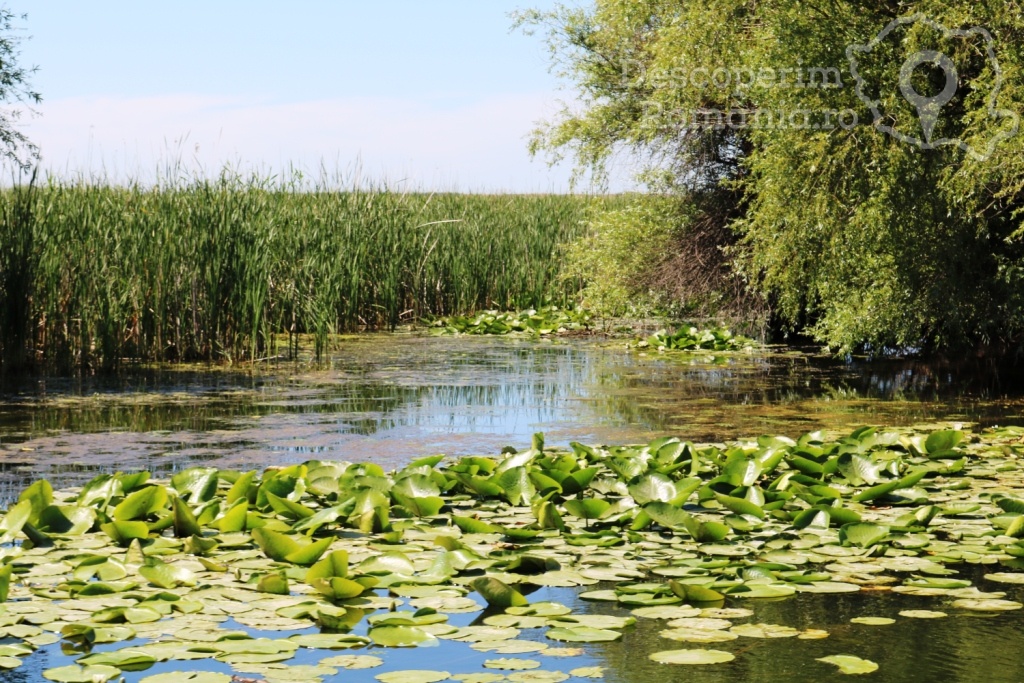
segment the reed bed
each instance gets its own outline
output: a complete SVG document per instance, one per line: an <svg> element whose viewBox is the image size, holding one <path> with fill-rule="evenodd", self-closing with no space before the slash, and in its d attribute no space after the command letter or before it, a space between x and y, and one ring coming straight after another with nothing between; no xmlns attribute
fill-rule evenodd
<svg viewBox="0 0 1024 683"><path fill-rule="evenodd" d="M505 309L567 302L576 292L559 277L561 247L581 234L595 199L555 195L485 195L404 193L383 187L336 190L320 187L298 189L268 180L224 178L153 187L120 187L86 182L30 184L0 191L0 366L112 366L127 359L149 361L255 359L288 352L277 348L284 333L291 351L299 334L312 334L319 357L331 334L367 328L386 328L427 315L453 315L486 308Z"/></svg>

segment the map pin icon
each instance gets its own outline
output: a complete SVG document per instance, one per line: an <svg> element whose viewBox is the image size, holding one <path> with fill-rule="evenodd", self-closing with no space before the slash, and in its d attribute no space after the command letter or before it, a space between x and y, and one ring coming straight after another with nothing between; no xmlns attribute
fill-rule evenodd
<svg viewBox="0 0 1024 683"><path fill-rule="evenodd" d="M900 89L907 101L917 109L927 144L930 148L932 136L942 107L949 103L958 89L958 73L951 59L943 53L931 50L916 52L903 65L900 72ZM923 64L932 64L944 72L946 80L943 90L935 96L923 96L914 89L911 79L914 71Z"/></svg>

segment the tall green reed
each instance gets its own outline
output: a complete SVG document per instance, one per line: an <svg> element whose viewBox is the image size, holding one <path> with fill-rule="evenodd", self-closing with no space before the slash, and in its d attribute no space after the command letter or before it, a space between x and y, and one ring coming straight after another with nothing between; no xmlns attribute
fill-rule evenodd
<svg viewBox="0 0 1024 683"><path fill-rule="evenodd" d="M409 193L353 184L340 190L323 183L305 187L292 180L224 175L215 179L197 178L150 187L59 181L14 187L0 192L0 366L113 366L124 360L254 359L281 353L276 340L287 333L292 354L299 334L313 334L317 355L323 354L330 334L367 328L388 328L421 316L465 313L476 309L536 306L547 300L563 304L576 293L558 280L561 247L581 234L595 199L553 195L483 195Z"/></svg>

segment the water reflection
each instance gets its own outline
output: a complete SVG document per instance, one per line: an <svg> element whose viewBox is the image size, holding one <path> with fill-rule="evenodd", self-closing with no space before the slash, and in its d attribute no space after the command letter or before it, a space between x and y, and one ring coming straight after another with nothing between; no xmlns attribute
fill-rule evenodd
<svg viewBox="0 0 1024 683"><path fill-rule="evenodd" d="M582 340L537 343L504 339L368 335L345 340L326 368L286 364L238 369L205 368L132 370L115 377L47 378L3 386L0 407L0 487L19 488L29 478L46 475L58 486L80 482L100 471L135 468L164 472L204 462L224 467L253 468L314 458L376 461L391 467L424 453L495 453L507 444L522 446L534 431L545 431L549 443L586 442L637 442L670 432L697 441L714 441L769 432L795 434L812 429L953 419L986 423L1018 421L1021 411L1021 386L999 375L917 363L849 364L803 354L771 353L725 358L681 358L629 352L620 344Z"/></svg>

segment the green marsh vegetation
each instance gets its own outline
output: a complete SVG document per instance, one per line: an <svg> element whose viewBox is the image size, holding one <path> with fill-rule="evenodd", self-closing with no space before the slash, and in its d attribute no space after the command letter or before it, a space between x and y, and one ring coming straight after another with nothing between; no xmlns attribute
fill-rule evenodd
<svg viewBox="0 0 1024 683"><path fill-rule="evenodd" d="M947 619L977 625L976 614L1000 619L1024 606L1015 599L1024 581L1024 501L1019 500L1022 429L1006 428L966 432L952 426L935 425L889 430L863 428L838 436L815 432L793 438L769 436L720 444L696 444L665 437L637 446L546 448L539 434L529 448L496 456L424 457L390 473L375 464L319 461L245 472L199 466L158 481L147 472L104 474L81 487L55 491L42 479L27 487L0 520L1 667L16 670L59 641L73 662L44 670L48 680L163 680L164 672L194 668L196 680L227 681L231 674L260 674L268 680L322 680L340 669L382 668L381 681L468 679L492 671L535 671L513 682L601 676L582 656L607 644L634 642L657 665L758 667L752 643L792 639L784 666L862 673L904 665L864 651L871 631ZM856 612L839 623L821 614L798 625L766 622L761 604L860 594ZM437 646L454 655L445 664L469 671L406 670L397 648ZM580 611L545 597L529 599L536 590L572 589L584 602L605 607ZM654 628L656 638L630 641Z"/></svg>
<svg viewBox="0 0 1024 683"><path fill-rule="evenodd" d="M4 369L27 365L50 367L113 366L126 359L150 361L255 359L293 352L299 334L311 334L319 358L331 334L369 328L388 328L429 315L451 315L492 308L506 309L572 301L573 285L558 281L560 247L580 234L595 200L581 196L421 194L374 187L307 186L264 178L241 178L227 174L215 180L195 179L151 188L54 181L0 191L0 359Z"/></svg>

